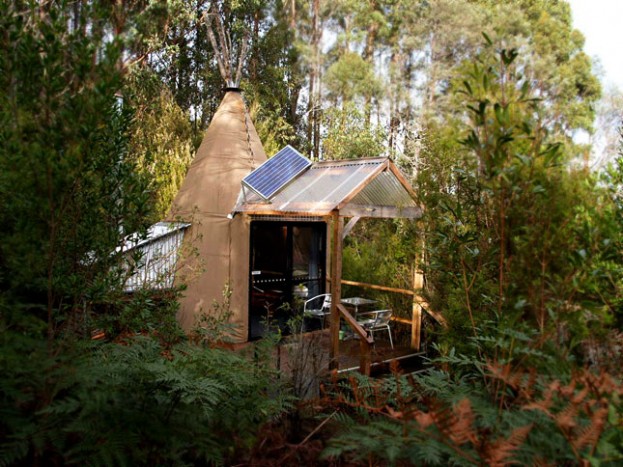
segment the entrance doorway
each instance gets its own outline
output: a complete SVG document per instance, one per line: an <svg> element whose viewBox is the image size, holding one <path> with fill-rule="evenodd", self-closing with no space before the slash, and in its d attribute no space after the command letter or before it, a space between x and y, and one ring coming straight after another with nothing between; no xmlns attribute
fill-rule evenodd
<svg viewBox="0 0 623 467"><path fill-rule="evenodd" d="M300 222L252 221L251 228L249 293L249 340L262 338L270 329L288 333L287 322L294 316L302 312L302 303L309 298L325 292L326 222Z"/></svg>

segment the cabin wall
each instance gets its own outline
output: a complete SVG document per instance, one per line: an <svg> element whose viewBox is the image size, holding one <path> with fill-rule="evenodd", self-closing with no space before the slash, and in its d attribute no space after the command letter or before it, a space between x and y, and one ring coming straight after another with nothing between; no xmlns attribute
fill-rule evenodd
<svg viewBox="0 0 623 467"><path fill-rule="evenodd" d="M185 238L184 245L185 256L182 260L182 267L176 278L176 284L187 284L180 302L178 320L185 331L191 331L203 314L215 315L214 303L224 304L223 293L227 286L232 292L230 303L231 322L238 327L238 333L233 339L238 342L245 342L247 337L249 221L246 216L238 215L231 218L241 187L241 180L267 159L253 124L248 117L240 92L228 91L225 96L204 136L203 140L175 199L168 218L172 220L182 219L192 224Z"/></svg>
<svg viewBox="0 0 623 467"><path fill-rule="evenodd" d="M231 288L232 292L231 301L231 313L232 311L231 323L235 325L237 333L236 341L241 342L246 341L248 337L249 303L249 294L248 287L249 281L250 229L250 220L249 216L243 215L237 215L232 221L232 246L230 254L231 262Z"/></svg>

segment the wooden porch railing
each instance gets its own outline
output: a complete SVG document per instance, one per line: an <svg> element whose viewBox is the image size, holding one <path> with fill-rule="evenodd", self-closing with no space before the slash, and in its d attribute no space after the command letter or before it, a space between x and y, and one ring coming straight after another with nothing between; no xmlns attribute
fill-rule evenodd
<svg viewBox="0 0 623 467"><path fill-rule="evenodd" d="M441 314L431 309L426 300L421 296L417 294L412 290L365 283L342 279L340 283L346 285L401 294L411 296L413 304L412 309L412 320L393 316L391 320L407 324L412 325L412 339L411 346L414 348L420 348L421 313L424 311L444 327L447 327L447 322Z"/></svg>
<svg viewBox="0 0 623 467"><path fill-rule="evenodd" d="M337 304L337 308L339 311L340 315L344 320L360 338L360 366L359 371L363 374L370 375L371 359L371 351L374 340L367 332L348 311L342 304Z"/></svg>

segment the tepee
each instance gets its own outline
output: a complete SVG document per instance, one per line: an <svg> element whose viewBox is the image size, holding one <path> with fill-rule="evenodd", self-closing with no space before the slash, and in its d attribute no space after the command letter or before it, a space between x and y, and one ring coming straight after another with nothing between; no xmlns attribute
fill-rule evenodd
<svg viewBox="0 0 623 467"><path fill-rule="evenodd" d="M241 67L237 66L236 76L232 79L234 69L229 50L216 43L210 22L214 21L219 37L223 37L223 26L217 15L211 13L208 17L208 31L215 50L223 78L229 86L220 105L215 113L178 193L173 202L168 219L192 223L183 241L191 243L197 254L184 257L175 280L183 277L188 278L178 314L178 321L185 330L190 330L201 313L210 313L214 303L224 301L223 292L227 287L232 293L230 299L231 323L236 325L240 341L246 341L248 321L249 229L250 220L245 216L231 217L241 186L241 180L267 158L255 128L250 118L241 93L238 87ZM242 63L246 49L243 45L238 61Z"/></svg>
<svg viewBox="0 0 623 467"><path fill-rule="evenodd" d="M232 314L231 322L237 326L242 342L247 336L248 305L249 245L249 218L241 216L230 217L240 191L242 179L267 158L254 126L250 119L240 91L229 87L205 134L202 142L173 203L168 219L189 222L191 226L185 237L185 242L192 241L197 253L183 258L178 277L191 277L181 300L178 321L185 330L191 329L200 313L209 313L214 303L223 301L223 291L228 286L231 291L230 305Z"/></svg>

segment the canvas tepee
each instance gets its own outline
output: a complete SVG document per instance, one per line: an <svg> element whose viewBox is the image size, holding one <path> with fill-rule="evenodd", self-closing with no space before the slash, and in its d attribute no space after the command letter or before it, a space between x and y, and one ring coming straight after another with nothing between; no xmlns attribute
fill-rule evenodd
<svg viewBox="0 0 623 467"><path fill-rule="evenodd" d="M248 333L249 216L231 216L241 188L241 180L267 158L238 87L241 78L242 68L248 49L248 38L246 33L239 44L237 58L215 1L205 18L208 36L214 50L221 74L227 86L226 93L205 134L203 140L174 201L169 215L170 219L188 221L192 224L184 238L186 255L176 276L176 281L185 280L187 287L181 300L178 320L183 328L188 331L195 325L199 316L203 313L209 314L214 311L214 303L222 303L224 299L223 292L227 287L231 292L230 303L231 323L237 326L237 341L246 341ZM194 249L195 254L187 254Z"/></svg>
<svg viewBox="0 0 623 467"><path fill-rule="evenodd" d="M188 278L187 288L182 296L178 319L185 331L191 329L201 313L210 313L214 302L222 302L224 287L229 287L232 293L230 303L232 315L231 322L237 326L240 341L246 341L248 320L249 220L247 216L230 216L240 191L241 180L267 158L253 124L250 119L240 91L236 89L228 89L205 134L202 142L174 201L169 216L170 220L186 221L192 224L185 238L185 242L191 242L197 254L188 254L183 260L178 276Z"/></svg>

